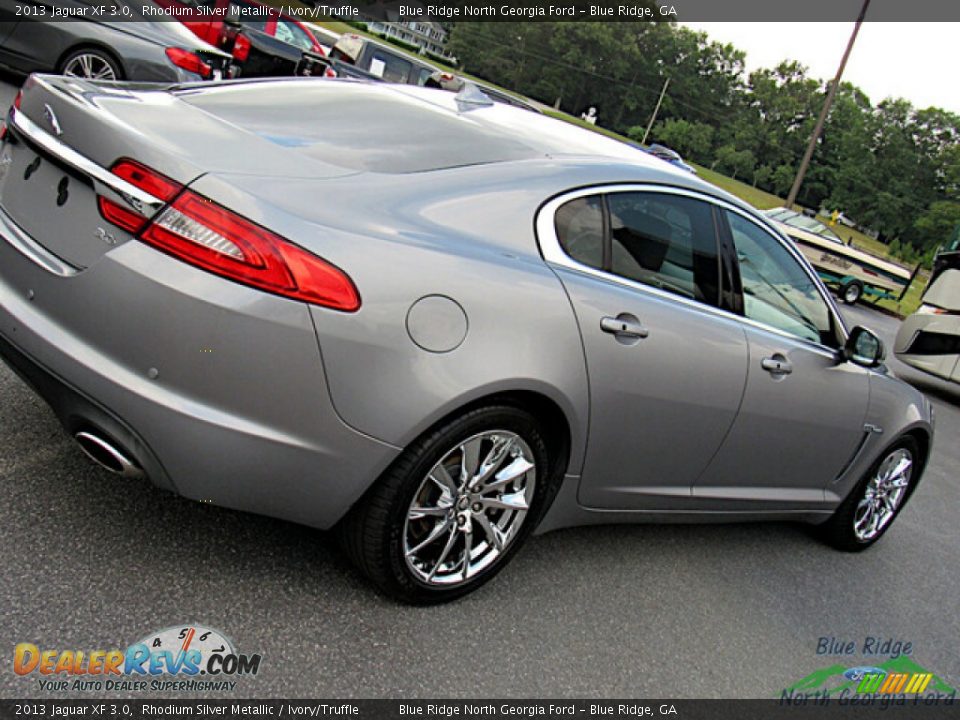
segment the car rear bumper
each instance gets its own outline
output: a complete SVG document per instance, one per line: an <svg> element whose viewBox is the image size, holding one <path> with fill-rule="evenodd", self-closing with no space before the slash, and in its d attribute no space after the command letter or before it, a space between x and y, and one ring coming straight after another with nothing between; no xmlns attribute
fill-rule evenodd
<svg viewBox="0 0 960 720"><path fill-rule="evenodd" d="M397 454L398 449L350 429L337 416L330 401L316 334L307 306L231 283L188 266L133 240L112 250L84 272L59 275L16 246L0 230L0 354L48 401L70 434L93 428L121 444L155 483L193 499L324 528L334 525Z"/></svg>

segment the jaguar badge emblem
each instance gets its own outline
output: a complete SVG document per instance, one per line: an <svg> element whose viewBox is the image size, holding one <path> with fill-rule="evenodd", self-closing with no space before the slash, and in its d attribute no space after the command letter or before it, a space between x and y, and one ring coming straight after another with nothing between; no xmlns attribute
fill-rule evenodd
<svg viewBox="0 0 960 720"><path fill-rule="evenodd" d="M50 126L57 136L61 136L63 134L61 126L57 117L53 110L48 103L44 105L44 115Z"/></svg>

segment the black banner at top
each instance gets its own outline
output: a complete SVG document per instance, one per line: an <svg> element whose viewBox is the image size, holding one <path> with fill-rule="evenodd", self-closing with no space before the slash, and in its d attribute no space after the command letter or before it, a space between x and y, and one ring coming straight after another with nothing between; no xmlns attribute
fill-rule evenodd
<svg viewBox="0 0 960 720"><path fill-rule="evenodd" d="M620 22L654 21L793 22L854 22L861 10L865 0L511 0L453 0L369 2L362 0L346 3L335 0L259 0L231 3L214 0L1 0L0 7L14 9L14 18L60 21L86 20L114 22L119 21L221 20L232 14L243 20L242 14L254 16L268 12L263 5L269 5L305 22L335 20L378 22L448 21L454 22L585 21ZM868 0L867 22L960 22L960 3L955 0Z"/></svg>

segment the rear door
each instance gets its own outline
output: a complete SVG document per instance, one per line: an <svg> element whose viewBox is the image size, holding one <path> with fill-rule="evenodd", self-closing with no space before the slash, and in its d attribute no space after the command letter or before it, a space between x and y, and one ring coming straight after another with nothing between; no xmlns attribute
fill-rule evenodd
<svg viewBox="0 0 960 720"><path fill-rule="evenodd" d="M548 203L537 224L542 250L566 288L580 326L590 383L590 433L579 493L579 502L588 507L616 509L675 509L690 506L693 483L717 452L736 416L747 375L747 343L739 321L717 310L722 295L713 206L693 194L661 188L628 187L575 194Z"/></svg>
<svg viewBox="0 0 960 720"><path fill-rule="evenodd" d="M842 360L839 352L842 336L838 319L813 275L785 242L745 215L726 209L722 214L722 231L729 232L737 254L743 301L744 328L749 342L749 366L746 389L738 416L722 449L693 489L696 496L706 499L728 501L748 509L763 501L768 507L797 508L823 502L823 488L844 470L865 437L864 423L869 397L869 370Z"/></svg>

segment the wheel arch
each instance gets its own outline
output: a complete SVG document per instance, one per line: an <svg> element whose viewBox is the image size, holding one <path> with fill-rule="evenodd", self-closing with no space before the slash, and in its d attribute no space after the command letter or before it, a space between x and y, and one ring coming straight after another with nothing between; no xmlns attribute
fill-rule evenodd
<svg viewBox="0 0 960 720"><path fill-rule="evenodd" d="M402 444L404 451L422 438L431 434L456 417L485 407L507 406L529 412L542 423L551 461L550 474L555 484L548 496L540 517L545 516L556 496L566 470L578 456L573 450L575 446L574 430L567 413L558 401L545 392L534 389L514 387L490 391L462 401L444 411L440 416L433 418ZM345 509L341 517L341 521L345 518L374 491L381 479L402 456L401 453L375 478L363 490L349 508Z"/></svg>
<svg viewBox="0 0 960 720"><path fill-rule="evenodd" d="M911 493L921 478L924 471L930 455L932 447L932 436L928 428L916 426L902 433L902 436L907 436L911 437L917 442L920 453L920 457L917 464L919 466L916 474L917 482L911 483L910 488Z"/></svg>
<svg viewBox="0 0 960 720"><path fill-rule="evenodd" d="M94 50L102 53L106 55L117 64L122 76L119 80L125 80L128 76L128 70L126 65L118 54L110 47L106 44L96 40L84 39L75 43L62 52L56 61L55 68L58 73L62 71L63 65L69 56L82 50Z"/></svg>

